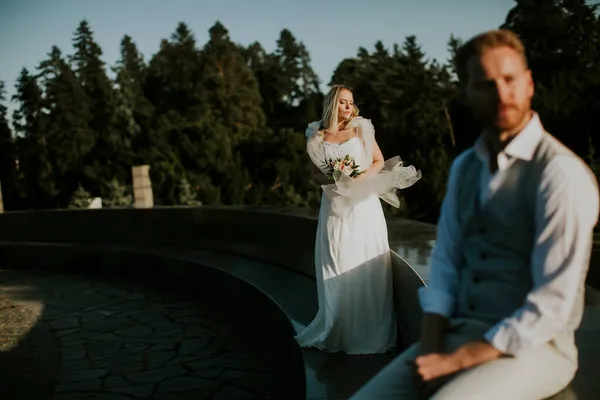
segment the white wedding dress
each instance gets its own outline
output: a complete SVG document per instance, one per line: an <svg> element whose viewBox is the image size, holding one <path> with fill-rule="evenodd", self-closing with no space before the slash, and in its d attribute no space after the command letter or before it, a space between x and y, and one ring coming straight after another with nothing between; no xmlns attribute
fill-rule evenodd
<svg viewBox="0 0 600 400"><path fill-rule="evenodd" d="M387 227L379 195L375 192L358 198L336 212L333 208L330 194L332 185L322 195L315 245L315 263L319 310L315 318L296 338L301 347L318 349L328 352L343 352L349 354L370 354L385 353L396 345L396 321L394 308L391 263ZM367 136L358 126L357 135L342 144L333 144L318 139L314 144L319 146L319 150L311 152L309 142L309 154L314 163L324 172L323 159L335 159L350 155L361 166L371 166L372 156L368 158L367 151L372 147L363 145ZM400 187L409 186L421 177L413 167L398 167L403 181ZM315 132L307 132L310 141ZM368 120L361 120L364 125ZM309 129L315 130L315 125Z"/></svg>

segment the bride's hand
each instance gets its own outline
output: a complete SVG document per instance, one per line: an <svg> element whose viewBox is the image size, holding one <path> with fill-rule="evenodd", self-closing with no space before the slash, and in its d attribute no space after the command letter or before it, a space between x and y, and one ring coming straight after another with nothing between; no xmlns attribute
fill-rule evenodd
<svg viewBox="0 0 600 400"><path fill-rule="evenodd" d="M366 171L362 173L354 177L353 176L353 180L358 181L356 182L364 180L367 176Z"/></svg>

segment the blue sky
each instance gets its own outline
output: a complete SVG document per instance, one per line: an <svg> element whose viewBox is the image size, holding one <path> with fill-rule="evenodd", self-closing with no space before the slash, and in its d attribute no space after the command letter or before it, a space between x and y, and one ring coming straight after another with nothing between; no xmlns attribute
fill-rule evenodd
<svg viewBox="0 0 600 400"><path fill-rule="evenodd" d="M96 39L103 49L103 59L110 67L119 58L119 42L126 33L132 37L147 60L157 51L161 38L169 38L179 21L185 22L193 32L200 47L208 40L208 30L218 19L228 28L232 41L245 45L258 41L268 51L273 50L280 31L287 28L306 45L311 55L313 66L325 89L337 64L346 57L353 57L361 45L371 51L375 42L381 40L387 48L403 41L406 36L415 34L428 57L444 61L448 57L446 43L451 33L465 39L482 31L498 27L514 4L514 0L369 0L326 1L308 0L300 1L278 0L75 0L0 0L0 79L5 81L9 97L13 94L15 80L23 67L33 70L55 44L66 54L72 54L72 35L80 20L87 19L90 23ZM9 103L9 110L16 106Z"/></svg>

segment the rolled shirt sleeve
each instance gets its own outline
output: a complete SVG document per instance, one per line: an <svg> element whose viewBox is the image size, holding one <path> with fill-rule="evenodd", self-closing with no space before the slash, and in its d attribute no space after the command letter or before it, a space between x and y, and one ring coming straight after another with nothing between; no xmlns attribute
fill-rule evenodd
<svg viewBox="0 0 600 400"><path fill-rule="evenodd" d="M547 342L560 333L576 329L580 323L581 313L575 314L580 292L584 289L586 275L588 270L593 239L593 229L598 219L599 207L599 197L596 179L582 161L570 156L559 156L549 163L543 173L536 201L535 219L536 239L531 257L533 288L527 297L523 306L491 328L485 335L486 340L499 350L508 355L516 355L521 351ZM438 272L438 278L450 274Z"/></svg>
<svg viewBox="0 0 600 400"><path fill-rule="evenodd" d="M426 287L421 287L418 292L420 303L424 313L438 314L449 318L454 310L459 282L458 268L462 253L462 232L459 224L457 208L457 192L460 166L464 163L467 153L464 153L454 161L450 170L446 194L442 203L440 216L437 226L437 237L430 261L430 275Z"/></svg>

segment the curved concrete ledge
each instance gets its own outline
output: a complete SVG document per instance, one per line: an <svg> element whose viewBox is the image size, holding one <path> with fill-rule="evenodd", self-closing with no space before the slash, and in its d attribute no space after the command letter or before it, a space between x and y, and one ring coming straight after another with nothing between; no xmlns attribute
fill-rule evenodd
<svg viewBox="0 0 600 400"><path fill-rule="evenodd" d="M202 248L232 253L275 263L312 277L312 250L314 243L315 220L308 215L302 216L301 211L289 216L272 208L256 209L237 207L208 207L186 208L170 207L168 208L136 209L56 210L6 213L0 215L0 241L50 241L60 243L100 243L104 242L119 243L153 244L191 248Z"/></svg>
<svg viewBox="0 0 600 400"><path fill-rule="evenodd" d="M232 303L249 305L244 293L250 292L262 299L254 309L259 313L262 307L280 323L288 326L277 330L288 338L309 323L316 311L313 251L317 215L309 210L267 207L201 207L107 210L75 210L21 212L0 214L0 241L5 242L1 247L0 260L22 263L35 266L43 247L64 247L63 262L57 264L46 248L48 256L45 265L63 268L70 265L104 265L100 267L86 266L90 271L101 270L136 279L141 276L149 282L165 283L162 276L148 271L160 271L176 281L202 281L207 291L222 296L225 292ZM416 292L428 279L428 263L435 240L435 226L399 219L388 219L388 227L393 263L394 288L400 348L417 340L421 313ZM347 371L342 368L348 360L340 361L334 356L302 352L306 364L307 398L347 397L352 391L345 382L352 379L356 389L368 376L353 376L357 370L365 370L365 361L361 362ZM580 337L587 337L600 326L596 313L587 312ZM114 254L132 253L139 255L137 264L119 262ZM207 282L233 275L239 283L213 286ZM367 373L372 375L387 362L379 358ZM159 263L155 258L171 260L160 267L145 267ZM34 245L37 254L34 259L25 249ZM343 370L344 374L331 376L332 369ZM598 281L590 282L590 277L597 276L591 271L587 282L597 287ZM588 300L596 295L590 290ZM591 369L588 365L579 376ZM281 314L286 316L287 322L282 322ZM340 387L351 391L342 393ZM582 366L590 364L582 359Z"/></svg>
<svg viewBox="0 0 600 400"><path fill-rule="evenodd" d="M275 263L314 278L313 254L317 217L313 211L296 208L251 207L167 207L163 208L139 209L58 210L0 213L0 241L46 241L76 243L95 243L99 242L155 244L195 248L204 248L232 253ZM390 245L408 246L408 252L417 254L419 247L425 249L428 242L434 240L435 231L430 225L412 221L399 219L389 221Z"/></svg>
<svg viewBox="0 0 600 400"><path fill-rule="evenodd" d="M0 241L13 242L43 242L81 244L106 243L144 245L156 245L207 250L233 254L274 264L314 279L314 241L317 223L317 214L311 210L295 208L259 207L167 207L163 208L139 209L56 210L0 213ZM428 257L435 238L435 227L419 222L401 219L388 219L390 245L393 250L394 282L400 344L404 346L413 342L418 336L420 310L416 296L416 289L425 283L421 276L427 276Z"/></svg>
<svg viewBox="0 0 600 400"><path fill-rule="evenodd" d="M135 280L142 276L149 283L162 280L154 271L161 270L173 280L190 281L202 279L207 282L217 278L207 273L205 266L221 271L222 276L233 275L258 290L273 303L266 309L275 307L285 314L295 332L279 332L289 339L313 319L317 309L313 254L317 215L309 210L266 207L202 207L198 208L158 208L152 209L35 211L0 214L0 259L6 264L40 267L35 260L43 258L45 267L80 271L83 265L90 272L105 271ZM391 247L402 255L392 252L394 285L400 349L418 339L420 312L415 290L425 283L416 270L425 268L427 249L431 244L435 230L429 225L407 220L388 220ZM306 398L347 397L389 361L390 356L377 356L359 363L347 358L303 351L306 368ZM200 268L182 267L180 262L171 262L168 268L144 267L160 261L152 260L154 256L171 259L184 259ZM233 290L225 284L215 294L232 293L228 298L229 302L247 305L243 290ZM118 260L117 253L124 257L136 252L136 263ZM332 369L345 372L344 376L331 374ZM353 376L353 385L347 385L348 376ZM405 258L415 262L415 270L408 263Z"/></svg>

